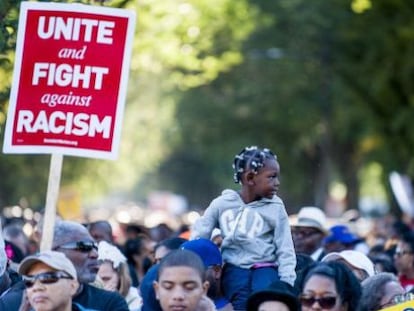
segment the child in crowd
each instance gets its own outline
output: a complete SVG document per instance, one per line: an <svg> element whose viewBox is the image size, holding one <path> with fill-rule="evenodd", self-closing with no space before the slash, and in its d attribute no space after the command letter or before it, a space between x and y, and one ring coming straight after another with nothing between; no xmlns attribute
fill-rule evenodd
<svg viewBox="0 0 414 311"><path fill-rule="evenodd" d="M126 258L117 247L105 241L101 241L98 246L98 259L100 262L98 273L99 278L102 283L104 289L106 290L119 292L126 301L128 305L129 310L133 311L137 311L141 310L142 303L142 299L140 296L137 288L132 286L132 282L130 276Z"/></svg>
<svg viewBox="0 0 414 311"><path fill-rule="evenodd" d="M235 157L233 167L235 171L234 178L236 182L241 184L241 191L224 190L221 195L212 201L202 217L198 219L192 228L191 238L209 238L214 228L219 228L223 237L221 248L223 259L225 263L222 281L222 285L226 296L232 303L235 310L246 310L246 302L248 297L252 292L265 288L278 279L293 285L296 277L295 269L296 260L289 222L284 203L276 194L279 187L280 166L275 155L267 148L262 149L255 147L246 147Z"/></svg>

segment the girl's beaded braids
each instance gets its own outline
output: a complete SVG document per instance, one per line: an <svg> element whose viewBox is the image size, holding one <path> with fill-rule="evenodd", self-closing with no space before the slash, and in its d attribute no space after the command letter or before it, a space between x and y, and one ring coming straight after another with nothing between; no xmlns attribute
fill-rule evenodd
<svg viewBox="0 0 414 311"><path fill-rule="evenodd" d="M235 156L233 163L234 175L234 179L235 183L241 183L241 176L246 170L251 170L257 173L260 168L264 166L264 162L266 159L273 158L277 160L276 156L270 149L266 148L261 149L256 146L251 146L249 147L245 147L239 154Z"/></svg>

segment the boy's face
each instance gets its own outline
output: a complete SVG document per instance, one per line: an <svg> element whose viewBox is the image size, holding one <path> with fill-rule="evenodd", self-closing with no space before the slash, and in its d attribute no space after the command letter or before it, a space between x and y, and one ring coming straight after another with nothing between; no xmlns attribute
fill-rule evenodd
<svg viewBox="0 0 414 311"><path fill-rule="evenodd" d="M192 268L184 266L176 266L172 267L165 267L160 274L158 282L154 282L154 286L157 298L160 302L163 311L196 311L200 299L206 294L208 287L208 282L203 282L198 272Z"/></svg>
<svg viewBox="0 0 414 311"><path fill-rule="evenodd" d="M264 197L267 198L271 198L277 193L280 183L279 179L280 171L280 167L278 163L275 159L265 159L263 167L259 169L258 173L254 175L251 181L256 197L260 198Z"/></svg>

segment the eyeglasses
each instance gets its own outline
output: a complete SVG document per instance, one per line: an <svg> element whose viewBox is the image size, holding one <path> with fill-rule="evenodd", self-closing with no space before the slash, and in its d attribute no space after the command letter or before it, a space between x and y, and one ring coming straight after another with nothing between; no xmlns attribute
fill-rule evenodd
<svg viewBox="0 0 414 311"><path fill-rule="evenodd" d="M413 254L413 252L408 250L396 250L395 252L395 256L399 257L403 256L407 254Z"/></svg>
<svg viewBox="0 0 414 311"><path fill-rule="evenodd" d="M410 293L406 293L402 294L399 294L394 296L387 302L379 306L382 309L386 307L398 304L409 301L414 300L414 294Z"/></svg>
<svg viewBox="0 0 414 311"><path fill-rule="evenodd" d="M34 284L36 280L39 280L41 284L53 284L59 281L59 279L73 279L73 277L72 277L65 272L61 271L57 271L55 272L48 272L42 273L32 276L23 276L23 281L26 287L27 288L31 288Z"/></svg>
<svg viewBox="0 0 414 311"><path fill-rule="evenodd" d="M317 303L324 309L330 309L334 307L336 303L337 297L331 296L324 297L318 298L307 296L300 296L299 298L302 305L309 308L313 306L315 302L319 302Z"/></svg>
<svg viewBox="0 0 414 311"><path fill-rule="evenodd" d="M87 253L91 252L93 250L98 251L98 244L92 241L79 241L77 242L72 242L64 244L54 248L55 250L61 248L59 249L64 249L75 250L80 252Z"/></svg>

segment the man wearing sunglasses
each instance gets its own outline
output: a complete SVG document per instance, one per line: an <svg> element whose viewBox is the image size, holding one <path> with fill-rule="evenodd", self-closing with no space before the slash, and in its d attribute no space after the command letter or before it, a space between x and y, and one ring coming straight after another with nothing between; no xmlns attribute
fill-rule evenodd
<svg viewBox="0 0 414 311"><path fill-rule="evenodd" d="M75 268L78 281L80 285L73 297L73 301L85 307L96 310L105 311L128 311L128 306L125 300L119 293L107 291L96 287L90 284L94 282L99 268L97 248L96 244L87 229L82 225L76 222L70 221L58 221L55 226L52 247L53 250L64 254L71 261ZM19 311L22 300L24 286L21 281L5 295L0 298L0 311Z"/></svg>
<svg viewBox="0 0 414 311"><path fill-rule="evenodd" d="M45 310L66 311L85 311L93 309L86 309L80 305L72 302L72 296L77 292L79 285L75 268L69 259L63 253L51 251L47 251L25 258L20 265L18 271L23 277L23 281L25 285L28 302L35 311Z"/></svg>

